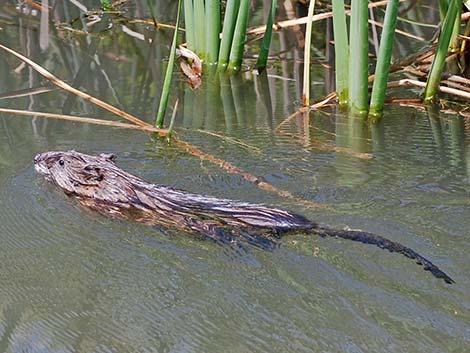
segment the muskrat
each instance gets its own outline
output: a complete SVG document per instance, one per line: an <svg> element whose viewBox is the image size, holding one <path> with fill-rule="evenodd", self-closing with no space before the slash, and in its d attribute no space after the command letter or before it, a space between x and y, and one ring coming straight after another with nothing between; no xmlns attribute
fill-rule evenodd
<svg viewBox="0 0 470 353"><path fill-rule="evenodd" d="M414 260L435 276L450 284L454 282L450 277L431 262L413 250L401 244L371 233L355 230L339 230L320 225L300 215L277 208L259 204L254 204L190 193L166 186L148 183L142 179L124 171L116 166L114 154L103 154L93 156L73 151L63 152L47 152L39 154L34 159L35 169L47 179L61 188L67 195L75 197L81 204L110 217L132 219L143 223L168 229L175 228L191 234L197 234L219 241L236 242L239 236L253 242L266 241L269 245L288 232L299 232L314 233L321 236L337 237L374 245L392 252L396 252Z"/></svg>

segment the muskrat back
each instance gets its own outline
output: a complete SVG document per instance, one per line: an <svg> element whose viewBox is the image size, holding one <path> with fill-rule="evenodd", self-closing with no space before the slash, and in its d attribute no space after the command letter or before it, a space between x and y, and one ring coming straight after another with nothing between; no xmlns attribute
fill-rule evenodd
<svg viewBox="0 0 470 353"><path fill-rule="evenodd" d="M337 237L374 245L392 252L397 252L415 260L435 276L443 279L448 283L453 283L452 279L431 262L411 249L380 236L366 232L350 230L338 230L320 226L301 215L261 204L254 204L191 193L166 186L149 183L138 177L124 171L115 165L115 156L111 154L101 154L93 156L73 151L40 153L34 158L35 169L47 179L62 189L67 195L75 197L80 203L107 216L130 219L151 225L179 229L191 234L198 233L217 240L245 235L249 238L253 235L264 239L275 240L286 232L299 231L315 233L321 236Z"/></svg>
<svg viewBox="0 0 470 353"><path fill-rule="evenodd" d="M106 204L118 206L127 209L133 208L155 212L161 217L182 219L186 221L190 218L210 220L224 226L246 226L270 228L280 231L284 230L303 229L311 228L314 224L303 216L291 213L281 209L266 206L259 204L253 204L191 193L158 184L150 184L138 177L124 171L115 165L115 155L101 154L97 156L92 156L74 151L66 152L48 152L37 155L35 159L35 167L38 172L44 175L46 179L60 187L66 194L74 196L82 200L91 199L103 206Z"/></svg>

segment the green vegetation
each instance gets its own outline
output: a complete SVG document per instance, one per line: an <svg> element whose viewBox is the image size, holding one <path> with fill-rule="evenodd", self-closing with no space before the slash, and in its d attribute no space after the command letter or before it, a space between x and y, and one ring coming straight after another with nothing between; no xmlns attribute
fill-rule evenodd
<svg viewBox="0 0 470 353"><path fill-rule="evenodd" d="M307 20L306 33L304 55L304 65L303 88L303 96L302 98L303 104L308 106L310 103L310 80L311 46L312 29L313 21L312 22L315 6L315 2L311 1L309 5Z"/></svg>
<svg viewBox="0 0 470 353"><path fill-rule="evenodd" d="M217 0L185 0L184 4L186 37L188 48L193 51L208 65L218 65L220 70L224 70L228 68L233 71L239 70L242 62L249 12L250 0L228 0L224 18L223 25L221 28L221 1Z"/></svg>
<svg viewBox="0 0 470 353"><path fill-rule="evenodd" d="M448 7L442 27L441 33L433 62L430 70L425 92L425 101L430 102L436 99L439 85L440 84L442 72L444 68L447 55L452 38L455 34L455 26L456 20L460 25L460 21L456 18L460 17L460 13L462 6L462 0L451 0Z"/></svg>
<svg viewBox="0 0 470 353"><path fill-rule="evenodd" d="M228 65L232 41L238 14L240 4L240 0L228 0L226 6L222 32L220 49L218 61L218 65L219 69L224 70L226 69Z"/></svg>
<svg viewBox="0 0 470 353"><path fill-rule="evenodd" d="M349 47L348 34L346 22L346 17L344 5L344 0L332 0L333 12L333 20L335 48L335 58L336 88L338 101L341 106L347 106L349 99Z"/></svg>
<svg viewBox="0 0 470 353"><path fill-rule="evenodd" d="M399 0L391 0L387 3L377 59L371 96L369 101L369 2L361 0L351 0L351 14L349 32L347 26L344 0L332 0L332 7L336 62L335 66L337 99L340 105L348 108L353 115L365 116L369 114L379 118L384 108L388 81L394 47L395 32L398 18ZM225 7L223 23L220 24L222 3L218 1L193 1L185 0L186 32L188 47L193 50L209 65L214 65L217 57L219 71L223 71L227 68L232 72L240 70L242 62L247 30L247 23L249 15L249 0L228 0ZM455 51L459 48L458 34L460 27L459 9L461 5L461 0L454 0L449 3L440 0L440 16L445 19L436 54L429 76L424 101L431 101L436 97L449 46ZM304 84L302 100L307 107L310 103L310 61L311 45L316 46L311 40L314 2L309 3L309 14L306 21L304 60L306 64L304 68ZM272 36L272 29L278 1L272 1L265 31L256 66L259 72L265 69ZM193 39L194 32L200 39ZM198 34L205 31L206 35Z"/></svg>
<svg viewBox="0 0 470 353"><path fill-rule="evenodd" d="M375 75L371 97L370 112L373 115L380 115L383 109L385 100L385 96L387 88L387 83L391 64L393 47L399 4L399 0L390 0L386 9L384 23L384 27L381 38L381 42L376 66Z"/></svg>
<svg viewBox="0 0 470 353"><path fill-rule="evenodd" d="M258 72L262 72L266 68L271 41L272 35L272 28L274 23L276 12L277 4L277 0L271 0L271 6L266 26L266 31L264 35L262 44L260 50L259 56L256 65Z"/></svg>
<svg viewBox="0 0 470 353"><path fill-rule="evenodd" d="M174 68L176 52L176 48L181 8L181 0L178 0L178 10L177 14L176 27L174 31L173 39L170 51L170 55L166 72L163 87L159 106L157 116L155 122L155 128L162 128L167 107L171 86L172 79Z"/></svg>
<svg viewBox="0 0 470 353"><path fill-rule="evenodd" d="M238 13L234 31L233 36L231 40L231 48L230 52L228 65L228 69L234 71L240 70L243 57L243 52L245 44L246 32L248 21L250 1L248 0L241 0L240 7Z"/></svg>
<svg viewBox="0 0 470 353"><path fill-rule="evenodd" d="M183 0L165 3L143 0L138 0L140 10L148 9L143 19L128 13L127 2L100 0L98 9L89 9L77 2L69 7L79 12L57 27L42 23L38 28L57 32L69 27L70 36L76 35L76 41L85 41L83 34L87 34L88 51L95 53L103 42L113 42L121 48L132 48L140 57L147 57L151 74L144 68L134 68L143 73L138 87L146 87L164 77L163 85L145 94L155 100L149 104L154 107L155 127L163 128L173 77L176 71L178 33L184 35L184 48L179 48L181 67L194 91L205 82L212 87L205 93L217 95L226 90L212 85L222 85L244 67L249 76L255 67L258 74L264 73L263 85L255 89L259 90L273 84L267 80L271 76L284 80L283 86L295 85L296 96L292 102L303 102L305 108L318 108L334 99L342 109L355 116L376 118L382 115L387 97L394 98L394 89L406 86L418 87L407 94L409 98L419 97L425 87L422 103L436 102L440 91L464 99L470 99L470 89L465 88L468 62L468 56L463 52L468 46L458 34L465 24L467 37L470 32L469 22L461 24L462 1L458 0L439 1L439 10L429 10L435 18L422 20L419 9L412 11L401 6L399 0L390 0L386 3L371 3L361 0L334 0L328 5L308 1L304 3L293 1L253 2L249 0ZM323 89L310 91L314 84L319 84L320 64L327 70L334 61L334 70L328 70L324 77L334 75L335 87L325 85ZM86 69L93 61L89 54L72 82L79 86L85 85ZM431 45L432 33L424 33L422 28L438 27L439 19L443 22L436 49ZM62 113L71 113L75 99L68 99ZM108 34L111 28L127 34L112 38ZM77 67L77 62L69 63L63 54L64 67ZM419 41L411 45L394 45L407 40ZM168 62L164 76L161 71L166 57ZM295 14L305 14L309 16L298 18ZM41 50L48 42L42 40ZM142 48L150 51L143 56ZM41 21L48 21L46 16L41 16ZM67 49L58 47L56 53ZM395 97L404 95L402 90ZM329 50L331 42L335 50ZM116 96L115 103L120 104Z"/></svg>
<svg viewBox="0 0 470 353"><path fill-rule="evenodd" d="M351 0L351 7L350 39L349 72L349 96L350 94L349 106L352 112L356 114L366 114L368 106L368 55L369 51L368 24L368 2L363 0Z"/></svg>

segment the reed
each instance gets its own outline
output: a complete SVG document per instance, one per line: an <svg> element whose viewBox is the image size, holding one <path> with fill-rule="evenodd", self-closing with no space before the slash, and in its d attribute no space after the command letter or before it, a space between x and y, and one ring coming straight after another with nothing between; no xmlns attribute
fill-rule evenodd
<svg viewBox="0 0 470 353"><path fill-rule="evenodd" d="M240 71L242 61L244 48L249 14L250 0L241 0L234 32L230 53L228 65L228 69L232 71Z"/></svg>
<svg viewBox="0 0 470 353"><path fill-rule="evenodd" d="M237 18L240 4L240 0L228 0L226 6L223 24L220 49L218 61L218 70L223 71L227 68L229 59L231 46Z"/></svg>
<svg viewBox="0 0 470 353"><path fill-rule="evenodd" d="M456 21L456 17L459 16L462 8L462 0L451 0L444 20L436 51L429 74L424 95L424 101L429 102L434 101L437 97L443 69L445 65L445 61L448 51L454 29L454 26Z"/></svg>
<svg viewBox="0 0 470 353"><path fill-rule="evenodd" d="M180 19L181 7L182 1L178 0L178 7L176 25L174 32L170 53L167 69L166 70L164 82L156 119L155 122L155 127L162 128L167 107L168 103L169 96L171 88L171 83L174 69L178 31Z"/></svg>
<svg viewBox="0 0 470 353"><path fill-rule="evenodd" d="M194 52L195 46L195 34L194 11L193 0L184 0L184 10L185 32L186 40L188 48L192 49Z"/></svg>
<svg viewBox="0 0 470 353"><path fill-rule="evenodd" d="M308 106L310 103L310 65L311 59L310 61L311 47L311 41L313 22L312 20L314 12L315 4L315 0L311 0L309 5L308 14L308 20L306 28L306 33L305 44L304 55L303 92L302 100L304 105Z"/></svg>
<svg viewBox="0 0 470 353"><path fill-rule="evenodd" d="M389 0L387 5L384 22L384 26L381 37L378 58L375 71L375 77L371 97L370 109L369 113L372 115L380 115L383 110L391 62L395 31L399 6L399 0Z"/></svg>
<svg viewBox="0 0 470 353"><path fill-rule="evenodd" d="M175 123L179 100L177 99L174 105L172 115L169 126L167 131L167 135L166 137L168 142L170 142L173 134L174 123Z"/></svg>
<svg viewBox="0 0 470 353"><path fill-rule="evenodd" d="M451 37L451 42L450 47L451 51L456 52L460 50L460 42L461 42L458 36L460 32L461 24L461 19L460 12L459 12L455 19L453 30Z"/></svg>
<svg viewBox="0 0 470 353"><path fill-rule="evenodd" d="M154 8L154 4L151 0L147 0L147 6L149 9L152 19L154 26L157 27L158 25L157 26L156 16Z"/></svg>
<svg viewBox="0 0 470 353"><path fill-rule="evenodd" d="M346 17L344 5L344 0L332 0L333 10L333 26L335 46L334 45L335 53L335 71L336 75L335 79L336 83L336 89L339 105L343 106L347 105L349 100L349 47L348 34L346 22Z"/></svg>
<svg viewBox="0 0 470 353"><path fill-rule="evenodd" d="M258 72L261 73L266 67L268 58L269 50L271 42L273 25L276 13L277 4L277 0L272 0L270 10L267 21L266 27L266 31L264 35L262 44L261 44L259 56L256 65Z"/></svg>
<svg viewBox="0 0 470 353"><path fill-rule="evenodd" d="M194 12L195 37L195 46L194 51L198 54L201 59L204 59L205 49L206 45L205 41L206 35L205 36L206 26L206 20L205 11L204 0L194 0L193 4Z"/></svg>
<svg viewBox="0 0 470 353"><path fill-rule="evenodd" d="M206 0L205 5L205 10L207 23L206 30L206 55L205 53L206 62L210 65L217 64L219 52L220 38L220 4L219 0Z"/></svg>
<svg viewBox="0 0 470 353"><path fill-rule="evenodd" d="M358 115L366 115L368 108L368 20L368 2L361 0L351 0L351 7L350 41L349 84L349 92L350 96L349 107L352 113Z"/></svg>
<svg viewBox="0 0 470 353"><path fill-rule="evenodd" d="M219 71L225 71L228 67L230 71L238 71L241 65L243 56L249 12L250 0L227 0L226 5L224 19L221 24L221 13L222 1L218 0L185 0L184 5L187 47L192 50L202 59L204 64L211 66L217 64ZM271 35L267 34L264 42L263 47L269 47ZM273 1L273 8L272 12L274 15L277 1Z"/></svg>

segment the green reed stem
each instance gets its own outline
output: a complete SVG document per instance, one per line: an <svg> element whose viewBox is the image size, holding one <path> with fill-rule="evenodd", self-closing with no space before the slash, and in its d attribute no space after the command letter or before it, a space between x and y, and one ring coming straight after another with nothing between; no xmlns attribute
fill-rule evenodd
<svg viewBox="0 0 470 353"><path fill-rule="evenodd" d="M395 31L399 6L399 0L388 0L384 21L384 25L381 37L377 63L375 71L375 77L371 97L370 110L370 114L375 115L380 115L383 109L389 74L393 49Z"/></svg>
<svg viewBox="0 0 470 353"><path fill-rule="evenodd" d="M176 119L176 115L178 107L179 100L177 99L174 105L174 106L171 119L170 122L167 134L167 138L168 142L170 141L172 136L174 125Z"/></svg>
<svg viewBox="0 0 470 353"><path fill-rule="evenodd" d="M462 6L462 0L451 0L442 28L435 55L429 74L425 90L424 101L426 102L430 102L436 99L443 69L445 65L445 61L448 51L450 42L454 28L456 18L460 13Z"/></svg>
<svg viewBox="0 0 470 353"><path fill-rule="evenodd" d="M310 97L310 72L311 42L313 22L312 20L314 12L315 5L315 1L311 0L309 6L308 11L306 31L305 45L304 52L304 61L303 84L303 97L302 95L303 104L307 106L309 105Z"/></svg>
<svg viewBox="0 0 470 353"><path fill-rule="evenodd" d="M267 20L266 29L263 40L260 50L259 56L256 65L256 67L259 73L260 73L266 68L269 52L271 42L273 25L276 13L277 4L277 0L272 0L269 15Z"/></svg>
<svg viewBox="0 0 470 353"><path fill-rule="evenodd" d="M332 0L333 10L333 24L335 48L335 69L336 89L338 100L341 107L347 104L349 99L349 50L348 35L346 21L346 17L344 5L344 0Z"/></svg>
<svg viewBox="0 0 470 353"><path fill-rule="evenodd" d="M218 62L218 70L225 70L228 64L231 47L239 9L240 5L240 0L228 0L225 11L222 33Z"/></svg>
<svg viewBox="0 0 470 353"><path fill-rule="evenodd" d="M351 7L350 42L349 83L349 87L350 99L349 106L352 113L360 115L367 113L368 105L368 1L360 0L351 0Z"/></svg>
<svg viewBox="0 0 470 353"><path fill-rule="evenodd" d="M460 12L456 17L455 19L452 36L451 35L450 49L454 52L459 51L460 47L460 40L457 38L460 33L461 25L461 19Z"/></svg>
<svg viewBox="0 0 470 353"><path fill-rule="evenodd" d="M220 0L206 0L206 16L207 20L206 43L206 60L209 65L213 65L217 63L219 51L220 39L220 26L221 28L220 19Z"/></svg>
<svg viewBox="0 0 470 353"><path fill-rule="evenodd" d="M195 47L196 53L202 60L206 51L206 45L205 41L206 35L206 20L205 11L204 0L194 0L193 6L194 8L194 15L195 35L194 40L195 38Z"/></svg>
<svg viewBox="0 0 470 353"><path fill-rule="evenodd" d="M228 68L229 70L236 71L240 70L242 61L245 42L247 25L248 21L249 12L250 0L241 0L234 32L229 59Z"/></svg>
<svg viewBox="0 0 470 353"><path fill-rule="evenodd" d="M438 0L439 10L440 17L440 21L443 22L445 18L447 12L448 6L448 0Z"/></svg>
<svg viewBox="0 0 470 353"><path fill-rule="evenodd" d="M157 27L156 17L154 9L154 5L151 0L147 0L147 5L150 11L151 16L155 27Z"/></svg>
<svg viewBox="0 0 470 353"><path fill-rule="evenodd" d="M193 0L184 0L184 4L185 26L185 34L187 45L188 48L193 51L196 51L195 44L195 34L194 13Z"/></svg>
<svg viewBox="0 0 470 353"><path fill-rule="evenodd" d="M180 19L181 7L182 1L178 0L178 9L177 16L176 25L173 37L168 64L165 75L160 102L157 115L155 122L155 127L162 128L167 107L170 92L174 66L175 62L177 39L178 35L178 31Z"/></svg>

